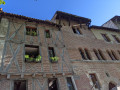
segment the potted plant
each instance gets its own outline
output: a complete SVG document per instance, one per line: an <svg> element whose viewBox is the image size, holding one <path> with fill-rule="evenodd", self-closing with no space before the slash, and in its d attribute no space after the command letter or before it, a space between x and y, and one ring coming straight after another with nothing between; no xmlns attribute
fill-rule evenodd
<svg viewBox="0 0 120 90"><path fill-rule="evenodd" d="M50 57L51 62L53 63L57 63L59 58L55 56L56 57Z"/></svg>
<svg viewBox="0 0 120 90"><path fill-rule="evenodd" d="M28 61L29 59L29 55L25 55L25 60Z"/></svg>
<svg viewBox="0 0 120 90"><path fill-rule="evenodd" d="M38 55L35 60L35 62L41 62L41 57L42 56Z"/></svg>
<svg viewBox="0 0 120 90"><path fill-rule="evenodd" d="M32 36L37 36L37 32L36 31L32 31Z"/></svg>

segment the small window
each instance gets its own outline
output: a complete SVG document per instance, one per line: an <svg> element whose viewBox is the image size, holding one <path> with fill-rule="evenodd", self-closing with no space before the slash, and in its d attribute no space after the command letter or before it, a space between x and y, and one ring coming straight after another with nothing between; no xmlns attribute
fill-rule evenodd
<svg viewBox="0 0 120 90"><path fill-rule="evenodd" d="M82 34L80 30L79 29L79 28L74 29L76 28L72 28L74 33L80 35Z"/></svg>
<svg viewBox="0 0 120 90"><path fill-rule="evenodd" d="M54 47L53 49L53 47L49 47L48 49L49 53L49 57L55 57Z"/></svg>
<svg viewBox="0 0 120 90"><path fill-rule="evenodd" d="M112 55L110 51L107 51L107 52L109 56L112 60L116 60L115 59Z"/></svg>
<svg viewBox="0 0 120 90"><path fill-rule="evenodd" d="M103 52L100 50L94 50L96 49L93 50L95 54L99 61L100 60L106 60L104 54L103 56Z"/></svg>
<svg viewBox="0 0 120 90"><path fill-rule="evenodd" d="M118 60L118 59L114 51L111 50L111 52L107 50L108 55L109 55L112 60Z"/></svg>
<svg viewBox="0 0 120 90"><path fill-rule="evenodd" d="M26 80L14 80L14 90L27 90L27 86L26 88L27 84L26 86Z"/></svg>
<svg viewBox="0 0 120 90"><path fill-rule="evenodd" d="M83 50L81 49L79 49L80 54L83 60L86 60L85 54Z"/></svg>
<svg viewBox="0 0 120 90"><path fill-rule="evenodd" d="M45 30L46 38L50 38L50 31L49 30Z"/></svg>
<svg viewBox="0 0 120 90"><path fill-rule="evenodd" d="M119 38L115 35L112 35L114 39L117 43L120 43L120 42Z"/></svg>
<svg viewBox="0 0 120 90"><path fill-rule="evenodd" d="M49 89L47 90L58 90L58 82L57 78L52 78L48 79L48 87Z"/></svg>
<svg viewBox="0 0 120 90"><path fill-rule="evenodd" d="M101 34L103 37L105 41L110 42L111 41L109 37L105 34Z"/></svg>
<svg viewBox="0 0 120 90"><path fill-rule="evenodd" d="M33 27L28 27L27 25L26 30L26 35L35 36L37 36L37 28Z"/></svg>
<svg viewBox="0 0 120 90"><path fill-rule="evenodd" d="M67 85L69 89L70 90L75 90L74 86L73 85L71 77L70 77L65 78L67 79Z"/></svg>
<svg viewBox="0 0 120 90"><path fill-rule="evenodd" d="M100 59L101 61L101 58L97 50L93 50L95 54L99 61Z"/></svg>
<svg viewBox="0 0 120 90"><path fill-rule="evenodd" d="M86 52L87 59L91 60L90 52L86 49L85 50L85 54Z"/></svg>
<svg viewBox="0 0 120 90"><path fill-rule="evenodd" d="M76 35L76 31L75 28L72 28L73 31Z"/></svg>
<svg viewBox="0 0 120 90"><path fill-rule="evenodd" d="M25 45L25 61L28 62L35 62L40 61L41 58L39 54L39 46L29 45ZM37 60L38 59L40 60Z"/></svg>
<svg viewBox="0 0 120 90"><path fill-rule="evenodd" d="M100 50L98 50L99 54L100 55L102 60L106 60L104 55L102 51Z"/></svg>
<svg viewBox="0 0 120 90"><path fill-rule="evenodd" d="M88 75L90 76L90 77L92 81L94 87L96 88L100 88L100 85L98 80L97 79L96 75L93 73Z"/></svg>

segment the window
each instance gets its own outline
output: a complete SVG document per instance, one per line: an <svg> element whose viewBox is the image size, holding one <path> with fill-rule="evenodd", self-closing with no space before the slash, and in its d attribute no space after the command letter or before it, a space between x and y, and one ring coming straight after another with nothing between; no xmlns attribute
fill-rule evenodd
<svg viewBox="0 0 120 90"><path fill-rule="evenodd" d="M114 39L117 43L120 43L120 42L119 38L115 35L112 35Z"/></svg>
<svg viewBox="0 0 120 90"><path fill-rule="evenodd" d="M98 50L98 51L100 55L102 60L106 60L104 55L102 51L100 50Z"/></svg>
<svg viewBox="0 0 120 90"><path fill-rule="evenodd" d="M109 90L117 90L117 87L114 83L110 82L109 85Z"/></svg>
<svg viewBox="0 0 120 90"><path fill-rule="evenodd" d="M41 57L39 54L39 46L31 45L25 45L25 61L28 62L38 62L39 61L40 63ZM38 61L38 59L39 59L39 60Z"/></svg>
<svg viewBox="0 0 120 90"><path fill-rule="evenodd" d="M111 41L109 37L105 34L101 34L103 37L105 41L110 42Z"/></svg>
<svg viewBox="0 0 120 90"><path fill-rule="evenodd" d="M88 75L90 76L90 77L92 81L94 87L96 88L100 88L100 85L98 80L97 79L95 74L93 73Z"/></svg>
<svg viewBox="0 0 120 90"><path fill-rule="evenodd" d="M70 90L75 90L74 86L73 85L71 77L70 77L65 78L67 79L67 85L69 89Z"/></svg>
<svg viewBox="0 0 120 90"><path fill-rule="evenodd" d="M74 33L80 35L82 34L80 30L79 29L79 28L74 29L76 28L72 28Z"/></svg>
<svg viewBox="0 0 120 90"><path fill-rule="evenodd" d="M94 50L96 49L93 50L95 54L99 61L100 60L105 60L105 58L101 50Z"/></svg>
<svg viewBox="0 0 120 90"><path fill-rule="evenodd" d="M85 51L87 59L91 60L92 59L90 55L90 53L86 48Z"/></svg>
<svg viewBox="0 0 120 90"><path fill-rule="evenodd" d="M27 84L26 86L26 80L15 80L14 83L14 90L27 90L27 86L26 88Z"/></svg>
<svg viewBox="0 0 120 90"><path fill-rule="evenodd" d="M107 50L108 55L109 55L112 60L118 60L118 59L114 51L111 50L111 52Z"/></svg>
<svg viewBox="0 0 120 90"><path fill-rule="evenodd" d="M91 57L89 51L87 49L81 50L83 49L79 49L80 54L83 60L91 60Z"/></svg>
<svg viewBox="0 0 120 90"><path fill-rule="evenodd" d="M51 78L49 79L48 80L48 86L49 90L58 90L58 83L57 78Z"/></svg>
<svg viewBox="0 0 120 90"><path fill-rule="evenodd" d="M50 38L51 36L50 35L50 31L49 30L45 30L46 38Z"/></svg>
<svg viewBox="0 0 120 90"><path fill-rule="evenodd" d="M54 47L53 49L53 47L49 47L48 49L49 53L49 57L55 57Z"/></svg>
<svg viewBox="0 0 120 90"><path fill-rule="evenodd" d="M81 49L79 49L80 54L83 60L86 60L85 54L83 50Z"/></svg>
<svg viewBox="0 0 120 90"><path fill-rule="evenodd" d="M26 35L35 36L37 36L37 28L33 27L28 27L27 25L26 30Z"/></svg>

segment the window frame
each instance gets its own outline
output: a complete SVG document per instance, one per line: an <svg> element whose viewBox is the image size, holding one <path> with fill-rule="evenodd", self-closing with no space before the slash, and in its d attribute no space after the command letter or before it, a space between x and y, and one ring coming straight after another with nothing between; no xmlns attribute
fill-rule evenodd
<svg viewBox="0 0 120 90"><path fill-rule="evenodd" d="M120 43L120 39L115 35L112 35L112 36L117 43Z"/></svg>
<svg viewBox="0 0 120 90"><path fill-rule="evenodd" d="M111 42L111 39L106 35L108 34L105 34L101 33L102 36L105 41L110 42Z"/></svg>
<svg viewBox="0 0 120 90"><path fill-rule="evenodd" d="M45 38L51 38L50 30L45 30ZM47 35L48 33L48 37Z"/></svg>
<svg viewBox="0 0 120 90"><path fill-rule="evenodd" d="M101 85L97 76L96 73L89 73L90 80L91 80L94 87L96 89L101 88ZM91 77L92 74L95 78L93 80ZM98 83L98 84L97 86L95 82L96 80ZM94 85L95 85L96 86L94 86ZM95 80L95 81L94 81L94 80Z"/></svg>
<svg viewBox="0 0 120 90"><path fill-rule="evenodd" d="M37 28L35 27L26 26L26 35L33 36L38 36ZM32 32L35 31L35 33ZM30 34L27 33L28 31L29 33ZM36 33L36 35L32 35L35 34ZM29 28L29 32L28 30Z"/></svg>
<svg viewBox="0 0 120 90"><path fill-rule="evenodd" d="M52 79L56 79L57 90L59 90L59 83L58 78L48 78L47 82L48 80L48 90L50 90L49 85L49 80Z"/></svg>
<svg viewBox="0 0 120 90"><path fill-rule="evenodd" d="M21 80L17 79L19 80L13 80L13 90L15 90L15 81L25 81L26 83L26 90L28 90L28 80L19 79Z"/></svg>
<svg viewBox="0 0 120 90"><path fill-rule="evenodd" d="M70 90L68 84L68 80L67 79L69 78L70 80L71 85L72 83L72 89L75 90L76 90L76 89L73 82L72 77L68 77L66 77L66 79L68 90Z"/></svg>

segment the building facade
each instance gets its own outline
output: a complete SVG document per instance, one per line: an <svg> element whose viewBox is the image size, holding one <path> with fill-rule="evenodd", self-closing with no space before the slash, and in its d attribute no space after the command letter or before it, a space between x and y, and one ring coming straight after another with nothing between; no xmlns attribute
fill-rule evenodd
<svg viewBox="0 0 120 90"><path fill-rule="evenodd" d="M119 29L112 28L99 26L90 26L91 21L90 19L74 15L59 11L58 10L50 21L45 21L27 17L19 15L8 13L1 11L0 16L1 20L0 25L0 53L1 57L0 66L0 90L119 90L120 88L120 49L120 40L119 42L120 37L120 33Z"/></svg>

